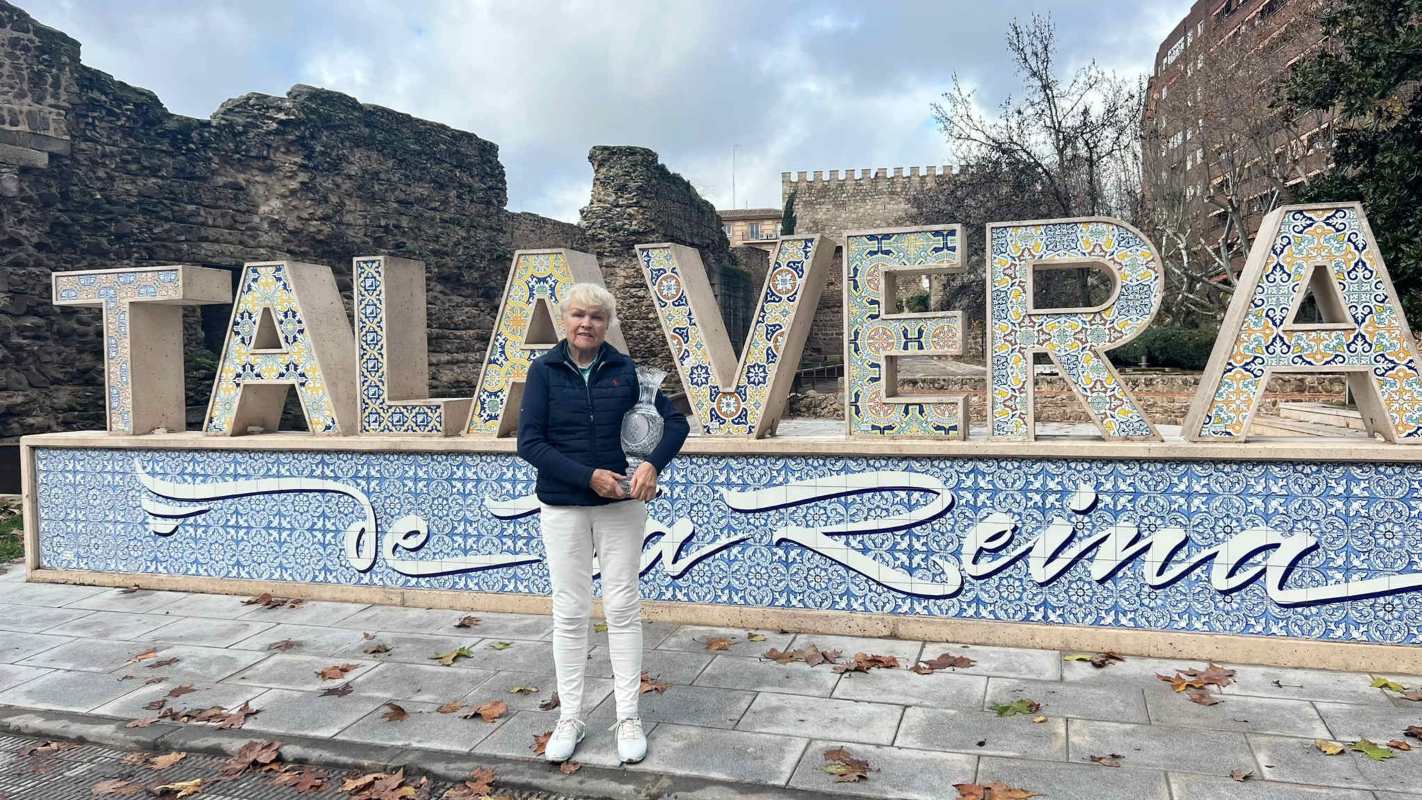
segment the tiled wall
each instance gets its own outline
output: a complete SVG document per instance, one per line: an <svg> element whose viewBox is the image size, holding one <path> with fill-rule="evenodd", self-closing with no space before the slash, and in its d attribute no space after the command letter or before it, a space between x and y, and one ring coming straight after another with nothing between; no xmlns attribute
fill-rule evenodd
<svg viewBox="0 0 1422 800"><path fill-rule="evenodd" d="M781 456L683 456L664 474L665 495L654 502L642 589L646 599L1341 640L1415 644L1422 636L1422 595L1413 590L1422 571L1422 465L1264 463L1260 462L948 458L899 459ZM51 568L493 592L548 593L531 469L511 454L36 448L41 566ZM1031 541L1054 526L1067 553L1094 535L1129 532L1134 524L1141 537L1164 537L1178 527L1188 540L1170 559L1144 551L1112 561L1109 540L1065 568L1032 563ZM1181 576L1169 574L1214 545L1270 536L1310 536L1318 544L1290 570L1266 573L1267 549L1230 574L1207 558ZM1346 582L1374 596L1332 599L1317 587ZM964 541L975 536L987 546L971 569L963 560ZM1009 541L994 541L996 522L1011 518L1020 525ZM995 573L984 564L1019 553Z"/></svg>

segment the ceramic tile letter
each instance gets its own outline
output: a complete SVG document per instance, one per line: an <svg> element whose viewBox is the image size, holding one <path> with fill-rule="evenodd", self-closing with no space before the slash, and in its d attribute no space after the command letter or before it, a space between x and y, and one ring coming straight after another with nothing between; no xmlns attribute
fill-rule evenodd
<svg viewBox="0 0 1422 800"><path fill-rule="evenodd" d="M1033 355L1045 351L1105 437L1112 440L1161 440L1104 352L1128 342L1146 328L1160 306L1163 288L1162 263L1153 245L1136 230L1114 219L1096 218L987 225L989 253L987 275L988 306L987 325L989 378L988 422L993 440L1032 441L1035 437L1033 406ZM1034 266L1080 266L1087 262L1103 267L1115 278L1116 287L1108 303L1094 308L1036 310L1032 307Z"/></svg>
<svg viewBox="0 0 1422 800"><path fill-rule="evenodd" d="M949 226L846 233L844 262L845 312L845 403L848 434L908 438L966 438L968 424L967 395L897 395L897 376L900 359L918 356L961 356L963 331L961 311L901 312L898 307L900 288L929 276L963 271L961 226Z"/></svg>
<svg viewBox="0 0 1422 800"><path fill-rule="evenodd" d="M1200 385L1182 429L1187 438L1196 441L1243 441L1270 375L1277 373L1344 373L1367 428L1393 443L1422 443L1422 378L1418 352L1382 257L1360 204L1338 204L1282 207L1270 213L1261 224ZM1323 322L1295 322L1297 311L1311 288Z"/></svg>
<svg viewBox="0 0 1422 800"><path fill-rule="evenodd" d="M700 256L695 249L675 244L637 245L639 261L694 415L707 435L760 438L772 433L781 416L826 279L833 248L814 235L786 237L779 240L754 319L738 363Z"/></svg>
<svg viewBox="0 0 1422 800"><path fill-rule="evenodd" d="M94 306L102 308L105 370L105 391L108 431L117 434L146 434L158 427L173 431L185 430L185 417L182 306L231 302L230 274L223 270L190 266L151 267L55 273L52 277L53 302L57 305Z"/></svg>

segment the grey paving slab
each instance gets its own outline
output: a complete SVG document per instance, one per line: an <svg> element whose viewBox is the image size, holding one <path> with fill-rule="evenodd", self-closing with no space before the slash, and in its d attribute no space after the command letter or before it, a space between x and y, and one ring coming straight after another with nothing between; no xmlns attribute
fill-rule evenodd
<svg viewBox="0 0 1422 800"><path fill-rule="evenodd" d="M643 620L643 646L648 649L657 647L682 626L678 623L668 622L654 622Z"/></svg>
<svg viewBox="0 0 1422 800"><path fill-rule="evenodd" d="M147 633L172 622L173 618L160 615L106 611L96 611L83 617L50 628L47 632L53 634L94 639L123 640L136 640L144 637Z"/></svg>
<svg viewBox="0 0 1422 800"><path fill-rule="evenodd" d="M266 653L189 645L159 644L154 658L123 666L114 673L132 675L135 679L145 680L155 677L163 677L179 681L218 681L233 675L258 663L267 657Z"/></svg>
<svg viewBox="0 0 1422 800"><path fill-rule="evenodd" d="M1422 792L1422 756L1418 751L1396 753L1396 757L1380 762L1371 760L1359 753L1350 752L1345 754L1353 760L1366 785L1374 789L1407 792Z"/></svg>
<svg viewBox="0 0 1422 800"><path fill-rule="evenodd" d="M278 624L230 646L235 649L273 651L273 645L289 642L293 644L288 648L277 651L289 654L324 655L333 655L344 651L362 642L362 633L357 630L319 626Z"/></svg>
<svg viewBox="0 0 1422 800"><path fill-rule="evenodd" d="M92 612L84 609L52 608L37 606L25 606L0 603L0 631L5 631L38 633L56 625L66 623L87 615Z"/></svg>
<svg viewBox="0 0 1422 800"><path fill-rule="evenodd" d="M801 663L782 665L774 662L760 661L737 657L716 657L696 678L694 685L755 691L779 692L827 697L832 693L840 676L832 671L827 665L811 668Z"/></svg>
<svg viewBox="0 0 1422 800"><path fill-rule="evenodd" d="M1248 739L1260 768L1260 776L1267 780L1365 789L1370 787L1359 770L1355 759L1348 753L1332 756L1325 755L1316 748L1314 740L1261 734L1248 734Z"/></svg>
<svg viewBox="0 0 1422 800"><path fill-rule="evenodd" d="M372 632L383 631L418 633L441 635L454 631L476 638L484 636L476 628L464 629L454 629L454 624L466 614L481 618L485 615L478 612L460 612L447 610L392 606L372 605L336 620L321 622L334 626Z"/></svg>
<svg viewBox="0 0 1422 800"><path fill-rule="evenodd" d="M1067 734L1066 721L1060 718L1051 718L1036 724L1027 716L998 717L995 713L969 710L909 707L905 711L893 744L900 747L961 752L972 754L1052 760L1065 760L1067 751Z"/></svg>
<svg viewBox="0 0 1422 800"><path fill-rule="evenodd" d="M0 691L6 690L50 673L51 669L45 668L6 664L0 664Z"/></svg>
<svg viewBox="0 0 1422 800"><path fill-rule="evenodd" d="M94 709L94 713L128 719L137 719L155 717L165 708L182 709L203 709L215 706L227 708L236 708L266 691L265 687L248 687L217 683L186 683L179 681L166 680L161 683L149 685L139 685L133 691ZM186 685L194 690L173 698L168 694L179 685ZM160 700L164 702L163 708L155 709L145 707Z"/></svg>
<svg viewBox="0 0 1422 800"><path fill-rule="evenodd" d="M252 707L261 711L248 719L242 730L250 732L264 732L322 737L331 737L385 703L388 699L354 694L343 696L323 696L318 693L275 689L270 689L251 700Z"/></svg>
<svg viewBox="0 0 1422 800"><path fill-rule="evenodd" d="M1365 738L1381 743L1394 738L1402 738L1407 726L1422 725L1422 704L1413 704L1414 709L1400 709L1392 706L1343 704L1318 702L1313 704L1330 733L1322 734L1328 738L1354 740ZM1422 742L1418 742L1418 752L1422 754Z"/></svg>
<svg viewBox="0 0 1422 800"><path fill-rule="evenodd" d="M121 682L114 676L80 672L55 671L26 682L0 693L0 704L84 712L111 701L138 688L131 682Z"/></svg>
<svg viewBox="0 0 1422 800"><path fill-rule="evenodd" d="M92 672L111 672L131 662L135 656L158 647L154 643L76 639L25 659L22 663L27 666L47 667L69 671Z"/></svg>
<svg viewBox="0 0 1422 800"><path fill-rule="evenodd" d="M993 677L988 684L984 710L989 710L995 704L1010 704L1020 699L1027 699L1041 703L1041 713L1051 716L1145 723L1150 721L1142 691L1134 686L1113 687L1058 681L1034 681Z"/></svg>
<svg viewBox="0 0 1422 800"><path fill-rule="evenodd" d="M225 680L231 683L304 691L321 691L352 680L373 669L377 665L374 661L341 658L276 654L268 656L251 667ZM340 679L330 680L321 678L318 673L326 668L340 665L351 665L355 667Z"/></svg>
<svg viewBox="0 0 1422 800"><path fill-rule="evenodd" d="M683 625L667 636L656 648L664 650L674 650L708 655L731 655L760 658L770 648L786 649L794 638L794 634L783 634L767 629L752 629ZM707 641L716 638L731 639L729 649L712 652L707 649ZM764 639L754 642L748 637L752 633Z"/></svg>
<svg viewBox="0 0 1422 800"><path fill-rule="evenodd" d="M184 597L183 593L170 591L109 589L69 603L66 608L80 608L98 611L114 611L130 613L147 613L167 606Z"/></svg>
<svg viewBox="0 0 1422 800"><path fill-rule="evenodd" d="M266 623L207 618L179 618L145 634L146 639L161 642L169 642L218 647L226 647L253 636L274 626Z"/></svg>
<svg viewBox="0 0 1422 800"><path fill-rule="evenodd" d="M649 745L647 758L641 763L629 766L630 770L664 772L723 780L782 785L790 779L808 741L797 737L669 724L655 725L648 736Z"/></svg>
<svg viewBox="0 0 1422 800"><path fill-rule="evenodd" d="M840 650L844 657L851 658L857 653L862 652L866 654L896 656L908 666L918 659L923 648L922 642L886 638L841 636L803 633L796 635L791 645L791 649L800 649L812 644L821 650Z"/></svg>
<svg viewBox="0 0 1422 800"><path fill-rule="evenodd" d="M367 608L364 604L308 600L295 607L285 606L274 608L253 604L252 610L238 618L243 620L282 624L338 625L347 618Z"/></svg>
<svg viewBox="0 0 1422 800"><path fill-rule="evenodd" d="M552 671L554 663L551 644L544 641L484 639L477 642L471 647L473 657L458 659L456 666L496 671L539 672ZM502 642L510 645L502 650L495 647Z"/></svg>
<svg viewBox="0 0 1422 800"><path fill-rule="evenodd" d="M534 738L553 729L559 717L559 712L521 711L493 723L471 720L469 724L490 726L494 730L474 747L473 753L477 755L483 753L517 758L543 760L532 749ZM577 762L599 766L617 766L619 762L612 732L589 725L584 739L579 745L572 759ZM648 725L643 727L650 736L656 726Z"/></svg>
<svg viewBox="0 0 1422 800"><path fill-rule="evenodd" d="M484 638L494 638L518 640L545 640L549 638L552 628L551 619L547 616L482 612L451 611L438 613L430 620L439 622L438 627L427 632L442 635L446 633L461 634L471 634ZM464 629L458 629L453 626L466 615L478 618L480 624Z"/></svg>
<svg viewBox="0 0 1422 800"><path fill-rule="evenodd" d="M832 740L833 741L810 741L789 783L790 786L825 795L844 795L877 798L902 798L906 800L941 800L955 783L973 783L978 759L973 756L879 746ZM834 776L824 771L824 751L840 748L846 748L853 757L866 759L874 770L865 782L836 782Z"/></svg>
<svg viewBox="0 0 1422 800"><path fill-rule="evenodd" d="M1079 763L1088 762L1091 756L1121 754L1123 766L1164 769L1212 774L1227 774L1235 768L1253 770L1254 760L1249 745L1242 733L1091 720L1071 720L1068 724L1068 760Z"/></svg>
<svg viewBox="0 0 1422 800"><path fill-rule="evenodd" d="M691 683L713 659L713 655L690 652L651 650L644 650L642 660L642 669L661 681L676 683ZM587 665L588 674L600 677L614 677L609 652L605 646L594 647Z"/></svg>
<svg viewBox="0 0 1422 800"><path fill-rule="evenodd" d="M904 709L897 705L776 693L758 694L737 724L737 729L810 738L817 734L849 741L876 744L892 744Z"/></svg>
<svg viewBox="0 0 1422 800"><path fill-rule="evenodd" d="M10 632L0 635L0 663L13 663L74 640L70 637L54 635Z"/></svg>
<svg viewBox="0 0 1422 800"><path fill-rule="evenodd" d="M755 697L755 693L720 688L673 685L661 693L649 692L639 697L639 716L644 722L661 722L733 729ZM587 716L590 724L600 724L604 727L610 726L617 718L616 699L609 690L608 696Z"/></svg>
<svg viewBox="0 0 1422 800"><path fill-rule="evenodd" d="M395 702L407 715L403 720L393 721L386 718L392 709L382 705L340 732L337 738L343 741L357 741L377 744L467 752L495 730L494 726L477 719L464 719L460 713L438 713L439 704L403 700Z"/></svg>
<svg viewBox="0 0 1422 800"><path fill-rule="evenodd" d="M1398 793L1386 791L1377 791L1372 794L1378 800L1417 800L1422 794L1406 793Z"/></svg>
<svg viewBox="0 0 1422 800"><path fill-rule="evenodd" d="M173 602L154 610L156 612L188 617L224 619L234 619L253 612L253 605L244 602L250 598L236 595L189 593L178 593L178 598Z"/></svg>
<svg viewBox="0 0 1422 800"><path fill-rule="evenodd" d="M1062 676L1062 663L1060 654L1050 651L1015 648L978 646L936 642L928 642L923 645L921 657L927 659L935 658L944 653L971 658L976 662L972 667L953 670L957 674L974 674L1044 680L1059 680Z"/></svg>
<svg viewBox="0 0 1422 800"><path fill-rule="evenodd" d="M1330 702L1387 704L1388 699L1382 690L1370 688L1371 678L1365 674L1332 671L1246 665L1226 665L1236 670L1235 684L1227 688L1232 693Z"/></svg>
<svg viewBox="0 0 1422 800"><path fill-rule="evenodd" d="M460 700L464 703L477 706L495 700L506 702L511 711L535 710L557 692L556 682L550 662L547 672L499 672ZM612 693L613 680L585 676L582 710L584 718ZM510 690L516 687L531 687L539 690L532 693L515 693Z"/></svg>
<svg viewBox="0 0 1422 800"><path fill-rule="evenodd" d="M337 656L349 655L357 658L414 664L433 664L439 655L461 647L477 648L481 639L462 631L452 631L450 635L421 634L381 631L371 632L371 638L365 638L366 633L362 633L359 639L336 651ZM382 645L389 648L389 652L368 652L381 649L376 645ZM465 666L467 659L461 659L459 666Z"/></svg>
<svg viewBox="0 0 1422 800"><path fill-rule="evenodd" d="M460 699L494 676L495 672L473 669L456 669L437 665L431 666L401 663L382 663L350 682L355 692L401 700L416 700L440 704Z"/></svg>
<svg viewBox="0 0 1422 800"><path fill-rule="evenodd" d="M883 701L912 705L981 709L988 680L987 676L958 674L951 671L941 671L926 675L920 675L905 669L876 669L865 673L845 673L835 687L833 694L835 698L875 701Z"/></svg>
<svg viewBox="0 0 1422 800"><path fill-rule="evenodd" d="M1371 800L1375 796L1366 791L1301 785L1258 780L1258 776L1240 783L1230 778L1183 773L1170 773L1168 777L1174 800Z"/></svg>
<svg viewBox="0 0 1422 800"><path fill-rule="evenodd" d="M1215 705L1205 706L1191 702L1186 694L1174 692L1170 685L1162 684L1145 690L1151 721L1158 724L1184 727L1266 733L1305 737L1327 737L1330 733L1311 703L1303 700L1256 697L1231 693L1228 689L1223 693L1210 693L1219 702Z"/></svg>
<svg viewBox="0 0 1422 800"><path fill-rule="evenodd" d="M1171 800L1165 774L1161 771L1126 767L1110 768L1096 765L990 757L983 757L980 762L976 783L983 784L1001 782L1014 787L1037 793L1041 800Z"/></svg>
<svg viewBox="0 0 1422 800"><path fill-rule="evenodd" d="M108 591L102 587L79 586L60 584L38 583L0 583L0 603L33 606L44 606L57 607Z"/></svg>

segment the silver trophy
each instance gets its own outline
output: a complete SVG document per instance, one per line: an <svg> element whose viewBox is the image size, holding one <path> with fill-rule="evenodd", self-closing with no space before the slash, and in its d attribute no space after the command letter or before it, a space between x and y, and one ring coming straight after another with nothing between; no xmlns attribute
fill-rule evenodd
<svg viewBox="0 0 1422 800"><path fill-rule="evenodd" d="M621 444L628 463L627 475L620 483L623 492L629 495L631 478L638 468L660 443L664 429L664 421L655 406L656 395L667 374L665 370L650 366L639 366L636 370L639 397L637 403L624 415L620 433Z"/></svg>

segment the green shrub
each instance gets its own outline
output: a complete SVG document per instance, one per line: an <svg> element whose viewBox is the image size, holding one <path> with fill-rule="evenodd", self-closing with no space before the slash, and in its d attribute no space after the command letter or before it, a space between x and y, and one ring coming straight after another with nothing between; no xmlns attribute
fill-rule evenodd
<svg viewBox="0 0 1422 800"><path fill-rule="evenodd" d="M898 309L898 313L924 313L928 311L930 303L930 295L926 291L919 292L897 300Z"/></svg>
<svg viewBox="0 0 1422 800"><path fill-rule="evenodd" d="M1168 327L1150 327L1134 340L1118 348L1108 351L1109 358L1117 367L1139 367L1143 356L1148 367L1173 368L1189 370L1202 370L1206 364L1218 333L1215 329Z"/></svg>

